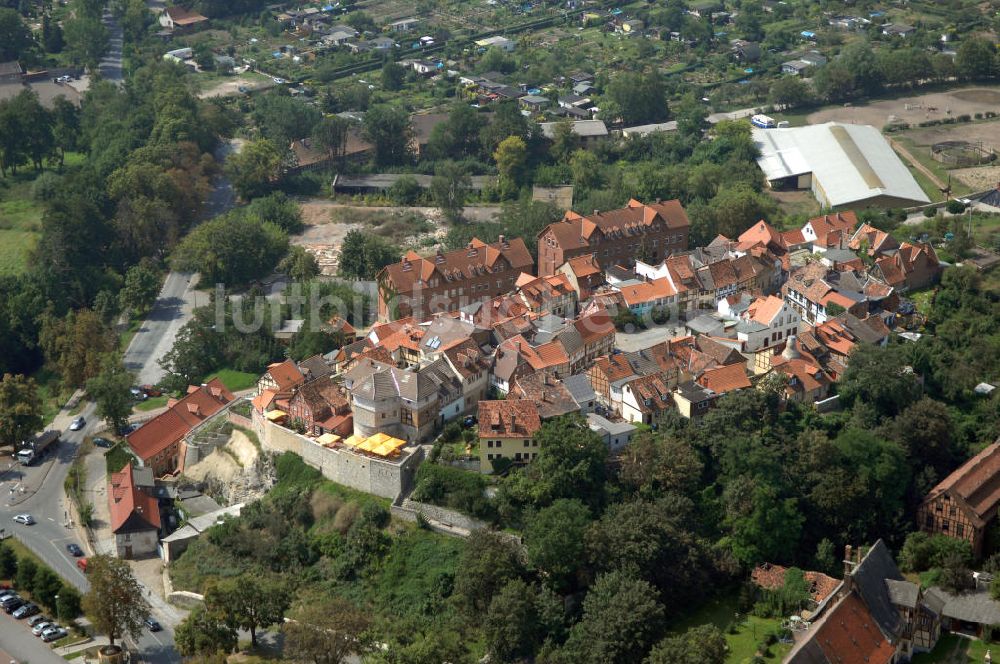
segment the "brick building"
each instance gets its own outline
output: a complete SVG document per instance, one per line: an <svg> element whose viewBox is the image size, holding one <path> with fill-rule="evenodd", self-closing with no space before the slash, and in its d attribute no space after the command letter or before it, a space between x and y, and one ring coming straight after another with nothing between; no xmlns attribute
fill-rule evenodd
<svg viewBox="0 0 1000 664"><path fill-rule="evenodd" d="M448 252L439 251L426 259L411 250L398 262L383 268L376 277L379 286L378 309L379 321L386 321L406 316L422 321L439 312L454 312L471 303L489 300L514 289L516 279L521 272L534 272L534 262L523 240L519 238L510 240L502 236L496 243L486 244L475 237L465 248Z"/></svg>
<svg viewBox="0 0 1000 664"><path fill-rule="evenodd" d="M591 254L602 269L617 265L631 265L638 257L650 261L659 261L673 253L687 249L690 223L680 201L674 200L645 205L633 199L624 208L583 216L568 210L562 220L546 227L538 236L539 276L552 275L566 262L575 257Z"/></svg>

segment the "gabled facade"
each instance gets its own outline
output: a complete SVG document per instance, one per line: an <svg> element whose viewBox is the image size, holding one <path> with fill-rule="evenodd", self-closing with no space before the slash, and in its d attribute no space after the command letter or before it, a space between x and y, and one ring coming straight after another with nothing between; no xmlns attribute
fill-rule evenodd
<svg viewBox="0 0 1000 664"><path fill-rule="evenodd" d="M471 303L488 300L513 289L517 276L522 272L533 272L534 263L522 239L508 240L502 236L496 243L487 244L474 238L466 248L449 252L439 251L434 255L425 259L412 251L408 251L401 262L384 267L376 277L379 287L379 320L384 321L409 315L418 320L425 320L435 313L454 312Z"/></svg>
<svg viewBox="0 0 1000 664"><path fill-rule="evenodd" d="M871 269L872 274L890 286L902 292L924 288L937 283L943 269L935 251L931 245L924 243L914 243L904 242L894 254L879 258Z"/></svg>
<svg viewBox="0 0 1000 664"><path fill-rule="evenodd" d="M481 472L488 473L494 470L493 462L499 459L506 459L515 464L525 464L536 458L539 451L539 444L534 438L541 426L541 420L536 406L532 401L515 399L498 401L480 401L478 407L480 466Z"/></svg>
<svg viewBox="0 0 1000 664"><path fill-rule="evenodd" d="M857 215L852 211L844 211L812 218L802 227L802 234L806 242L811 243L813 251L821 253L829 249L836 248L840 249L847 248L858 224Z"/></svg>
<svg viewBox="0 0 1000 664"><path fill-rule="evenodd" d="M288 416L292 421L300 424L309 434L318 436L328 432L343 436L350 435L353 429L349 396L344 388L337 383L328 375L301 385L289 400Z"/></svg>
<svg viewBox="0 0 1000 664"><path fill-rule="evenodd" d="M675 252L686 250L690 223L682 206L675 200L646 205L631 199L625 208L584 216L568 210L562 220L546 227L538 236L539 276L553 275L557 269L572 258L592 254L603 270L615 264L630 265L639 257L659 261Z"/></svg>
<svg viewBox="0 0 1000 664"><path fill-rule="evenodd" d="M267 369L257 382L257 395L261 394L265 390L269 389L279 394L290 394L292 390L300 385L305 381L305 377L300 369L293 360L288 359L282 362L268 365Z"/></svg>
<svg viewBox="0 0 1000 664"><path fill-rule="evenodd" d="M157 499L138 486L135 468L129 462L121 471L112 474L109 481L108 494L111 530L115 538L115 547L117 556L125 559L140 558L156 555L161 523Z"/></svg>
<svg viewBox="0 0 1000 664"><path fill-rule="evenodd" d="M773 348L797 333L801 324L801 316L788 302L779 297L769 296L755 299L742 314L736 329L742 352L753 353L765 348Z"/></svg>
<svg viewBox="0 0 1000 664"><path fill-rule="evenodd" d="M995 520L1000 502L1000 440L987 447L954 471L931 490L924 499L917 511L917 522L921 530L933 534L941 534L969 542L975 555L981 555L987 530Z"/></svg>

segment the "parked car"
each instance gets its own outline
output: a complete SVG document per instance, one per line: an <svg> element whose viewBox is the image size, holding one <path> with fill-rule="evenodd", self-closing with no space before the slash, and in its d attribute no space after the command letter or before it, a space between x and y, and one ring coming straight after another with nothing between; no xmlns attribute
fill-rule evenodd
<svg viewBox="0 0 1000 664"><path fill-rule="evenodd" d="M76 543L70 543L65 546L67 550L73 557L82 557L84 554L83 550Z"/></svg>
<svg viewBox="0 0 1000 664"><path fill-rule="evenodd" d="M40 608L36 605L32 603L28 603L23 605L12 613L13 617L19 620L31 617L40 613Z"/></svg>
<svg viewBox="0 0 1000 664"><path fill-rule="evenodd" d="M120 428L118 432L120 436L126 436L133 432L141 426L139 423L130 423Z"/></svg>
<svg viewBox="0 0 1000 664"><path fill-rule="evenodd" d="M114 446L114 442L106 438L101 437L97 437L93 439L94 445L98 447L105 448L110 448Z"/></svg>
<svg viewBox="0 0 1000 664"><path fill-rule="evenodd" d="M140 387L148 397L158 397L162 395L162 391L154 385L149 384L145 384L140 386Z"/></svg>
<svg viewBox="0 0 1000 664"><path fill-rule="evenodd" d="M28 625L33 628L42 623L47 623L51 624L51 620L46 616L40 613L35 615L28 620Z"/></svg>
<svg viewBox="0 0 1000 664"><path fill-rule="evenodd" d="M86 573L87 571L88 559L84 557L85 558L80 558L76 561L76 565L81 572Z"/></svg>
<svg viewBox="0 0 1000 664"><path fill-rule="evenodd" d="M162 627L155 619L151 617L147 617L144 622L151 632L156 632L161 631Z"/></svg>
<svg viewBox="0 0 1000 664"><path fill-rule="evenodd" d="M142 401L148 398L147 394L142 390L138 387L131 387L130 390L131 395L134 399Z"/></svg>
<svg viewBox="0 0 1000 664"><path fill-rule="evenodd" d="M20 514L13 517L13 521L20 524L27 525L33 525L36 523L33 517L29 514Z"/></svg>
<svg viewBox="0 0 1000 664"><path fill-rule="evenodd" d="M2 604L3 609L9 616L26 604L26 602L21 597L16 597Z"/></svg>
<svg viewBox="0 0 1000 664"><path fill-rule="evenodd" d="M32 633L36 636L40 636L46 630L58 626L50 621L42 621L34 625L32 629Z"/></svg>
<svg viewBox="0 0 1000 664"><path fill-rule="evenodd" d="M6 588L0 591L0 600L2 600L9 596L17 594L14 590L10 588Z"/></svg>
<svg viewBox="0 0 1000 664"><path fill-rule="evenodd" d="M66 630L60 627L53 627L55 628L50 628L42 633L41 637L44 642L48 643L65 637L69 634Z"/></svg>
<svg viewBox="0 0 1000 664"><path fill-rule="evenodd" d="M82 415L73 420L69 427L70 431L78 431L82 429L86 424L86 420Z"/></svg>

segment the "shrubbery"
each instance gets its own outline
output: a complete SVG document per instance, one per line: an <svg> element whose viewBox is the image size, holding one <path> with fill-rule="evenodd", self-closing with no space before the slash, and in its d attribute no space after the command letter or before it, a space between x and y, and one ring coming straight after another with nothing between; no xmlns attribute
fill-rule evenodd
<svg viewBox="0 0 1000 664"><path fill-rule="evenodd" d="M416 478L416 487L412 495L413 499L461 511L482 519L491 519L496 515L490 500L485 496L486 480L483 476L456 468L428 463L423 463L418 470Z"/></svg>

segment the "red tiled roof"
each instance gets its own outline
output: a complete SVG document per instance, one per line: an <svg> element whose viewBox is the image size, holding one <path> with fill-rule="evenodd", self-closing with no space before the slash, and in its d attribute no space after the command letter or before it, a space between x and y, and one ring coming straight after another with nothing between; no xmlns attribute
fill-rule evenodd
<svg viewBox="0 0 1000 664"><path fill-rule="evenodd" d="M162 413L147 422L138 429L126 437L128 444L140 459L147 460L181 439L195 426L205 419L212 416L234 399L233 395L217 377L205 385L197 387Z"/></svg>
<svg viewBox="0 0 1000 664"><path fill-rule="evenodd" d="M492 401L479 401L478 406L479 438L512 437L531 437L541 428L541 422L537 408L534 401L515 399Z"/></svg>
<svg viewBox="0 0 1000 664"><path fill-rule="evenodd" d="M579 334L584 343L588 345L600 340L608 336L615 334L615 329L611 319L606 312L601 311L586 316L582 316L574 321L573 325Z"/></svg>
<svg viewBox="0 0 1000 664"><path fill-rule="evenodd" d="M408 325L413 326L417 325L417 321L412 317L407 317L387 322L373 324L369 332L368 338L372 341L377 343Z"/></svg>
<svg viewBox="0 0 1000 664"><path fill-rule="evenodd" d="M567 263L570 269L579 278L599 274L603 272L596 259L594 254L587 254L568 259Z"/></svg>
<svg viewBox="0 0 1000 664"><path fill-rule="evenodd" d="M675 229L688 228L690 223L683 208L678 200L672 200L645 205L633 199L623 208L582 216L572 211L567 211L562 220L549 225L540 234L552 233L557 243L563 250L587 247L591 238L596 232L599 238L643 232L658 220L665 224L666 228Z"/></svg>
<svg viewBox="0 0 1000 664"><path fill-rule="evenodd" d="M880 630L878 624L865 604L856 594L850 593L837 602L813 628L807 640L794 649L787 661L796 662L795 654L807 649L820 650L827 662L841 664L887 664L895 660L895 648ZM811 662L816 662L816 658L807 658Z"/></svg>
<svg viewBox="0 0 1000 664"><path fill-rule="evenodd" d="M718 394L723 394L735 390L748 388L752 386L743 364L731 364L707 370L697 379L697 383L709 389Z"/></svg>
<svg viewBox="0 0 1000 664"><path fill-rule="evenodd" d="M766 246L772 244L779 247L783 246L781 235L769 224L765 220L760 220L748 229L738 237L738 242L751 244L760 243Z"/></svg>
<svg viewBox="0 0 1000 664"><path fill-rule="evenodd" d="M982 526L994 516L1000 503L1000 439L984 449L950 474L929 492L924 502L929 501L946 492L964 506L964 510L977 526Z"/></svg>
<svg viewBox="0 0 1000 664"><path fill-rule="evenodd" d="M779 565L768 563L762 563L755 568L751 574L751 580L760 587L767 590L776 590L783 586L788 568ZM841 585L841 581L820 572L810 571L803 571L803 577L810 587L809 591L811 597L815 602L820 603L829 596Z"/></svg>
<svg viewBox="0 0 1000 664"><path fill-rule="evenodd" d="M412 251L408 252L400 262L386 266L379 275L388 280L399 294L410 293L421 284L426 285L433 277L450 282L465 280L499 268L506 270L532 271L534 262L522 238L488 244L474 237L467 247L449 252L441 252L425 259Z"/></svg>
<svg viewBox="0 0 1000 664"><path fill-rule="evenodd" d="M303 382L305 378L294 361L290 359L288 359L280 363L275 363L268 365L266 373L274 380L277 385L277 392L286 392Z"/></svg>
<svg viewBox="0 0 1000 664"><path fill-rule="evenodd" d="M854 229L858 223L857 215L852 211L844 211L812 218L806 224L811 225L816 237L816 243L822 246L829 246L829 240L827 236L832 233L848 233Z"/></svg>
<svg viewBox="0 0 1000 664"><path fill-rule="evenodd" d="M109 505L112 531L116 533L150 529L159 529L161 523L157 500L135 486L132 466L130 462L120 472L112 474L109 483Z"/></svg>
<svg viewBox="0 0 1000 664"><path fill-rule="evenodd" d="M634 285L625 285L621 287L620 291L627 305L631 307L641 305L670 297L677 294L677 292L668 279L664 277Z"/></svg>
<svg viewBox="0 0 1000 664"><path fill-rule="evenodd" d="M782 309L784 305L784 300L772 295L768 295L770 296L757 298L748 307L747 314L750 319L765 325L770 326L772 320Z"/></svg>

